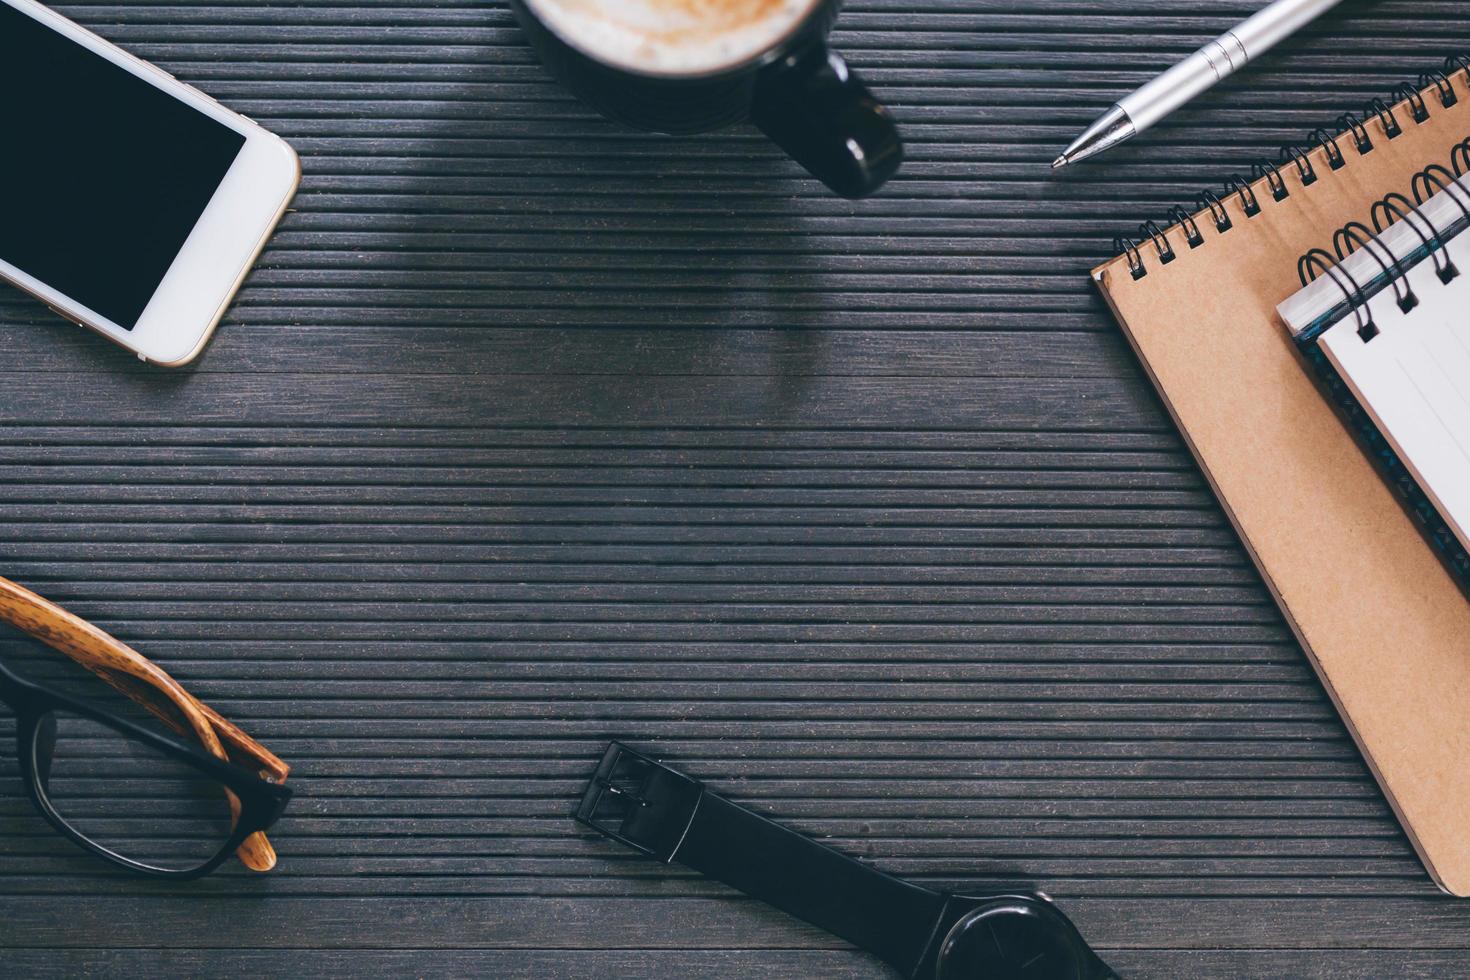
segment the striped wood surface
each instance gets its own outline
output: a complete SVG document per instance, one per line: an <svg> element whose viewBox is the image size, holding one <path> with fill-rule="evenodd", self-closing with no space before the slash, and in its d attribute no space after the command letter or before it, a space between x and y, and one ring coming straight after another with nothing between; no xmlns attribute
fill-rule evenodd
<svg viewBox="0 0 1470 980"><path fill-rule="evenodd" d="M1470 44L1463 4L1449 0L1354 4L1108 161L1051 179L1044 164L1106 102L1257 7L1256 1L852 0L837 43L902 118L911 153L902 178L866 204L828 197L750 130L675 141L600 122L545 78L502 4L435 0L66 3L62 10L290 138L306 163L301 198L202 364L181 373L145 368L10 291L0 292L0 570L117 632L292 762L300 798L275 835L282 866L266 878L232 870L185 889L112 875L50 833L22 799L14 762L0 762L0 959L20 974L225 972L537 976L885 976L840 943L689 874L650 865L572 825L572 798L610 735L653 747L732 795L897 872L944 884L1029 883L1051 892L1127 976L1441 976L1470 970L1470 909L1435 892L1084 274L1124 232ZM55 666L7 633L0 654L46 677Z"/></svg>

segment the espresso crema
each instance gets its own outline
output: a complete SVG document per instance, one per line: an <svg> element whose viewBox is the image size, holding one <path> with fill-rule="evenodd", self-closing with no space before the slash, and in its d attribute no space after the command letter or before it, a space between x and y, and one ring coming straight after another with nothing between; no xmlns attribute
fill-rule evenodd
<svg viewBox="0 0 1470 980"><path fill-rule="evenodd" d="M657 74L705 74L742 65L780 43L821 0L526 0L529 5L553 31L582 52L616 67Z"/></svg>

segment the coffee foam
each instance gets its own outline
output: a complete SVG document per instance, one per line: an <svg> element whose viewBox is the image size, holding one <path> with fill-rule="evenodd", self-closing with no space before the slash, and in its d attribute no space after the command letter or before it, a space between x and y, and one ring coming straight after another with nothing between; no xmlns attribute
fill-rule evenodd
<svg viewBox="0 0 1470 980"><path fill-rule="evenodd" d="M782 40L821 0L527 0L528 4L555 33L585 53L614 66L659 74L701 74L734 67L756 58Z"/></svg>

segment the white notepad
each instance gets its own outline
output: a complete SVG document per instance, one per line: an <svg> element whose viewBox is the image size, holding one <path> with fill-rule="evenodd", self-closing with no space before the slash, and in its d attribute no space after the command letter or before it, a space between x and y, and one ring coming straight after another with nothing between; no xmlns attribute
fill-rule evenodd
<svg viewBox="0 0 1470 980"><path fill-rule="evenodd" d="M1314 341L1463 548L1470 549L1470 232L1470 176L1447 187L1331 269L1278 308L1293 337L1307 347ZM1440 280L1447 259L1458 273L1449 282ZM1435 243L1437 256L1424 244L1427 237ZM1403 299L1415 305L1401 309Z"/></svg>

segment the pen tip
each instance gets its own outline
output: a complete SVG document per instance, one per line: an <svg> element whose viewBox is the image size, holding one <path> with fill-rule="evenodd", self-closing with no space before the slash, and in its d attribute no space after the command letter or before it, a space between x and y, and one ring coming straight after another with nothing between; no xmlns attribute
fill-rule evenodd
<svg viewBox="0 0 1470 980"><path fill-rule="evenodd" d="M1068 158L1064 155L1058 157L1052 162L1051 167L1054 170L1064 167L1068 162Z"/></svg>

